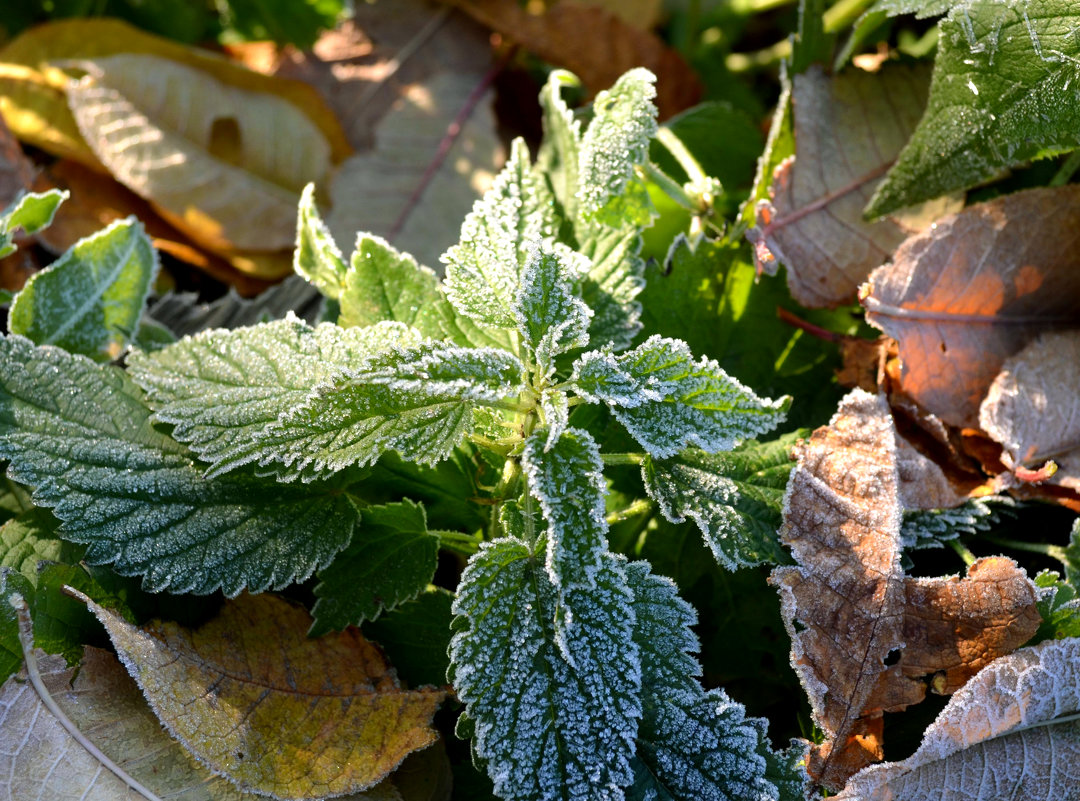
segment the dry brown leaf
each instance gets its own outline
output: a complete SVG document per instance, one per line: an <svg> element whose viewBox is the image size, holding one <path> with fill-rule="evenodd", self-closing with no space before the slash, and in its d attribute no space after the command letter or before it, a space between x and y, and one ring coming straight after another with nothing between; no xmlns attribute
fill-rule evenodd
<svg viewBox="0 0 1080 801"><path fill-rule="evenodd" d="M430 746L439 737L429 722L447 693L435 687L403 690L379 649L354 629L313 640L305 637L312 621L305 611L271 595L243 596L226 603L218 617L194 632L173 623L154 622L138 629L83 596L83 600L104 624L119 654L165 727L203 763L244 790L287 799L312 799L360 791L376 785L410 753Z"/></svg>
<svg viewBox="0 0 1080 801"><path fill-rule="evenodd" d="M892 64L874 74L856 70L830 77L817 65L794 78L792 96L796 153L777 167L770 191L773 202L761 201L757 209L757 226L746 234L754 244L758 270L774 275L778 262L785 264L790 292L805 307L833 306L853 300L860 285L909 235L921 230L938 217L963 205L955 199L944 198L902 215L894 215L872 223L863 220L862 213L875 188L902 148L921 117L930 84L928 67Z"/></svg>
<svg viewBox="0 0 1080 801"><path fill-rule="evenodd" d="M1080 788L1080 671L1080 638L1048 641L1001 658L986 667L950 699L943 711L927 730L920 748L905 761L870 767L853 777L835 801L924 801L931 798L941 801L1072 801Z"/></svg>
<svg viewBox="0 0 1080 801"><path fill-rule="evenodd" d="M217 80L237 89L274 94L296 106L316 124L330 145L335 163L344 158L352 151L336 118L312 88L300 82L277 79L256 73L208 51L185 46L141 31L119 20L102 18L60 20L29 29L0 50L0 111L8 124L20 139L58 156L73 158L98 169L103 169L82 138L68 107L65 92L68 77L49 63L64 59L91 59L123 53L151 54L207 72Z"/></svg>
<svg viewBox="0 0 1080 801"><path fill-rule="evenodd" d="M1080 326L1080 185L1022 191L974 206L938 221L932 229L909 238L897 251L892 263L876 270L860 292L868 321L899 341L902 390L929 411L952 425L976 428L980 403L1006 360L1042 331Z"/></svg>
<svg viewBox="0 0 1080 801"><path fill-rule="evenodd" d="M661 121L697 103L701 97L703 88L696 74L678 54L652 33L630 26L609 10L599 7L588 7L565 0L558 0L544 8L497 0L443 0L554 65L571 70L594 93L613 85L622 74L635 67L646 67L657 75L657 96L655 100Z"/></svg>
<svg viewBox="0 0 1080 801"><path fill-rule="evenodd" d="M1051 459L1058 467L1050 482L1080 492L1080 331L1044 333L1016 354L1005 361L999 374L994 380L980 408L980 427L1003 447L1002 460L1010 468L1026 467L1038 468Z"/></svg>
<svg viewBox="0 0 1080 801"><path fill-rule="evenodd" d="M33 177L33 172L31 164L24 154L17 140L0 116L0 210L7 207L20 192L30 188Z"/></svg>
<svg viewBox="0 0 1080 801"><path fill-rule="evenodd" d="M905 577L900 566L901 464L906 472L913 457L899 447L889 408L883 397L856 390L846 396L828 427L819 428L797 452L798 462L787 487L781 539L790 546L798 566L775 568L770 581L779 588L784 620L792 640L792 662L809 696L816 723L828 734L826 742L811 749L807 770L815 781L833 790L841 788L850 775L882 756L882 712L900 710L925 697L924 676L933 676L932 687L939 692L951 692L985 664L1028 640L1040 624L1034 585L1012 560L996 557L975 562L966 578L914 579ZM921 473L926 466L920 463L909 479Z"/></svg>
<svg viewBox="0 0 1080 801"><path fill-rule="evenodd" d="M243 801L253 799L224 779L212 775L163 730L134 682L113 654L87 645L79 668L67 668L64 658L34 651L46 690L82 734L131 777L159 795L177 801ZM134 792L78 743L45 707L23 671L0 687L0 753L4 754L5 770L0 772L0 798L18 801L25 799L47 799L54 801L139 801L144 797ZM402 801L394 783L388 780L369 792L339 801Z"/></svg>

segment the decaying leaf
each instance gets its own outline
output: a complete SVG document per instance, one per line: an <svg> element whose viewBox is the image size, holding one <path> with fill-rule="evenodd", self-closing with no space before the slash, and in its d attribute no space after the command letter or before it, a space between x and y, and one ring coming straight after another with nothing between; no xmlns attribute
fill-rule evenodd
<svg viewBox="0 0 1080 801"><path fill-rule="evenodd" d="M0 115L0 208L5 208L13 201L20 191L29 191L32 180L32 165L23 152L17 140Z"/></svg>
<svg viewBox="0 0 1080 801"><path fill-rule="evenodd" d="M772 200L758 202L756 227L746 234L754 244L758 269L774 275L779 261L787 267L788 284L794 298L807 307L834 306L854 298L860 284L911 234L922 229L939 216L960 206L948 197L905 216L893 216L871 223L863 220L863 208L919 120L928 92L929 70L922 66L891 65L874 74L855 70L832 77L816 66L794 77L792 99L794 113L795 157L784 160L775 171L771 190Z"/></svg>
<svg viewBox="0 0 1080 801"><path fill-rule="evenodd" d="M162 723L196 758L240 788L276 798L311 799L354 792L375 786L411 752L430 746L438 737L429 720L446 695L444 690L430 687L404 691L378 649L354 629L315 640L305 638L312 621L305 611L272 596L260 594L227 602L219 616L198 630L185 629L174 623L153 622L139 629L86 598L81 598L105 625L119 654Z"/></svg>
<svg viewBox="0 0 1080 801"><path fill-rule="evenodd" d="M1010 468L1024 467L1039 468L1048 460L1053 460L1058 469L1050 481L1080 491L1080 414L1077 397L1080 386L1080 330L1044 333L1004 363L1001 371L992 383L980 409L980 427L1003 446L1002 461Z"/></svg>
<svg viewBox="0 0 1080 801"><path fill-rule="evenodd" d="M645 67L657 75L657 103L660 118L665 119L695 104L701 98L702 88L700 79L678 53L653 34L628 24L613 11L594 4L587 5L566 0L550 3L541 13L517 3L500 0L441 0L455 6L490 28L523 45L541 58L576 74L593 93L613 85L622 74L635 67Z"/></svg>
<svg viewBox="0 0 1080 801"><path fill-rule="evenodd" d="M784 618L793 642L792 662L809 695L815 718L829 738L811 750L807 768L814 781L838 790L852 773L882 756L882 712L900 710L923 699L926 689L922 677L933 676L929 686L937 692L950 693L993 659L1025 643L1040 625L1034 585L1013 561L1002 557L982 559L972 565L966 578L913 579L904 576L900 564L901 498L896 434L885 399L856 389L845 398L829 426L818 429L800 451L785 499L781 539L790 546L799 566L775 568L771 581L779 587Z"/></svg>
<svg viewBox="0 0 1080 801"><path fill-rule="evenodd" d="M878 268L859 292L869 322L899 341L901 389L926 409L952 425L977 427L979 406L1006 359L1044 330L1080 327L1080 230L1075 223L1080 210L1080 185L1022 191L976 205L938 221L934 228L909 238L897 251L891 264Z"/></svg>
<svg viewBox="0 0 1080 801"><path fill-rule="evenodd" d="M205 72L154 55L124 54L64 64L86 72L67 86L68 101L81 135L101 161L120 182L151 202L165 218L206 247L217 250L275 251L293 245L296 204L306 182L325 183L331 166L329 141L300 109L276 95L239 89L218 81Z"/></svg>
<svg viewBox="0 0 1080 801"><path fill-rule="evenodd" d="M164 731L135 684L114 654L89 646L79 667L66 669L63 657L34 652L47 691L80 732L131 777L163 798L179 801L241 801L254 798L220 777L213 776ZM0 797L14 801L26 799L117 801L141 801L144 797L134 792L78 743L47 710L24 673L0 687L0 752L4 753L6 770L0 777ZM339 801L401 801L403 795L389 778L367 792L348 796Z"/></svg>
<svg viewBox="0 0 1080 801"><path fill-rule="evenodd" d="M1080 659L1080 639L1051 640L1000 658L985 668L949 700L944 710L927 730L920 748L905 761L870 767L853 777L835 801L922 801L932 798L942 801L1002 801L1013 798L1028 801L1060 801L1075 798L1080 782Z"/></svg>

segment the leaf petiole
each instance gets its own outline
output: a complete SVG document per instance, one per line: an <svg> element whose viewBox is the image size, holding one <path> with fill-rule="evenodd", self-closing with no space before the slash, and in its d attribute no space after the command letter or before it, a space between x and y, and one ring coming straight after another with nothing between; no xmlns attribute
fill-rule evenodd
<svg viewBox="0 0 1080 801"><path fill-rule="evenodd" d="M1052 544L1017 540L993 536L986 536L982 539L1003 547L1036 553L1051 557L1067 565L1068 559L1065 548L1061 546Z"/></svg>
<svg viewBox="0 0 1080 801"><path fill-rule="evenodd" d="M601 458L605 466L616 466L641 465L646 455L642 453L611 453L609 454L601 454Z"/></svg>

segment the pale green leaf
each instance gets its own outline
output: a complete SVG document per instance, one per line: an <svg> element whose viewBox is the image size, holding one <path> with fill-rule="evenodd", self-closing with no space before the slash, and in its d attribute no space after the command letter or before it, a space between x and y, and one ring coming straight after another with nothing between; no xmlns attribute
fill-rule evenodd
<svg viewBox="0 0 1080 801"><path fill-rule="evenodd" d="M963 5L966 0L879 0L869 9L869 13L882 12L892 16L904 14L914 14L919 20L948 13L952 8Z"/></svg>
<svg viewBox="0 0 1080 801"><path fill-rule="evenodd" d="M725 373L715 361L705 358L695 361L685 343L656 335L632 350L618 356L606 351L587 352L575 362L573 380L576 390L590 402L607 404L614 415L652 456L667 459L686 447L697 447L710 453L731 449L740 441L768 431L784 420L788 399L772 400L761 398Z"/></svg>
<svg viewBox="0 0 1080 801"><path fill-rule="evenodd" d="M710 454L697 449L684 450L669 459L656 459L647 455L642 467L642 476L646 491L657 503L662 514L674 524L693 519L719 564L729 570L762 563L785 563L788 559L775 534L782 522L781 506L784 492L791 469L790 450L803 431L789 434L775 441L764 443L750 442L734 451Z"/></svg>
<svg viewBox="0 0 1080 801"><path fill-rule="evenodd" d="M330 565L318 572L319 583L313 588L317 600L312 610L314 620L309 635L316 636L378 618L384 610L390 610L415 597L431 582L437 563L438 537L429 533L423 507L408 500L397 503L367 507L361 511L361 521L348 547L338 555Z"/></svg>
<svg viewBox="0 0 1080 801"><path fill-rule="evenodd" d="M528 480L529 491L538 502L547 525L546 568L551 582L558 592L560 606L565 606L565 593L572 586L592 586L607 549L607 528L604 499L606 488L598 446L588 433L579 429L569 428L549 444L547 433L541 430L535 433L526 441L521 463ZM568 614L560 617L559 624L571 625L574 610L570 608Z"/></svg>
<svg viewBox="0 0 1080 801"><path fill-rule="evenodd" d="M588 326L593 313L574 290L574 285L591 266L585 258L563 246L538 243L529 256L521 275L521 282L514 302L513 311L522 340L540 369L545 380L550 381L555 373L555 358L573 349L585 347L588 343Z"/></svg>
<svg viewBox="0 0 1080 801"><path fill-rule="evenodd" d="M0 259L14 252L17 248L13 241L15 230L21 228L28 235L33 234L50 225L61 202L69 197L69 192L53 189L43 193L26 193L19 196L0 213Z"/></svg>
<svg viewBox="0 0 1080 801"><path fill-rule="evenodd" d="M304 189L298 205L296 242L293 260L294 271L316 287L325 296L332 299L339 299L344 288L347 266L337 245L319 214L315 201L315 185L309 182Z"/></svg>
<svg viewBox="0 0 1080 801"><path fill-rule="evenodd" d="M4 523L0 528L0 567L9 567L18 571L34 584L37 580L39 561L60 561L66 551L73 550L58 537L56 519L48 510L34 508Z"/></svg>
<svg viewBox="0 0 1080 801"><path fill-rule="evenodd" d="M578 166L582 136L580 123L561 96L564 87L580 90L581 84L578 78L568 71L556 69L552 71L540 93L544 136L537 158L537 167L548 182L564 219L573 221L577 219Z"/></svg>
<svg viewBox="0 0 1080 801"><path fill-rule="evenodd" d="M527 147L522 139L513 142L510 158L484 197L476 203L462 225L460 243L450 248L441 259L446 265L446 293L453 306L465 315L482 324L510 328L516 325L513 309L521 274L531 249L539 239L551 237L556 233L554 215L544 187L531 168Z"/></svg>
<svg viewBox="0 0 1080 801"><path fill-rule="evenodd" d="M644 287L644 262L640 255L642 240L639 228L630 224L617 228L585 224L580 227L583 233L580 245L581 251L594 265L582 283L582 298L594 313L589 328L589 345L593 348L608 346L617 352L626 349L641 329L641 303L636 299Z"/></svg>
<svg viewBox="0 0 1080 801"><path fill-rule="evenodd" d="M522 540L503 539L483 545L463 574L453 610L457 616L451 647L450 677L474 729L474 751L486 764L497 794L505 798L538 799L588 798L597 801L621 801L632 774L630 765L640 709L638 698L640 679L638 648L632 638L633 615L622 560L609 556L604 559L593 586L569 588L565 598L575 611L575 625L566 632L562 649L556 645L554 626L556 594L540 559Z"/></svg>
<svg viewBox="0 0 1080 801"><path fill-rule="evenodd" d="M425 336L442 339L445 335L437 306L445 301L436 276L431 270L418 264L412 256L398 251L382 238L369 234L359 234L344 280L338 322L342 327L368 326L381 321L397 321L417 329Z"/></svg>
<svg viewBox="0 0 1080 801"><path fill-rule="evenodd" d="M78 241L49 267L33 275L12 303L8 323L10 333L23 335L40 345L53 345L100 360L110 360L120 356L137 332L145 301L159 267L157 254L142 226L133 216L115 222L99 232Z"/></svg>
<svg viewBox="0 0 1080 801"><path fill-rule="evenodd" d="M940 24L940 38L927 108L916 130L870 202L866 214L876 217L950 192L975 186L1009 167L1041 157L1075 149L1080 145L1080 106L1075 101L1074 85L1078 76L1080 8L1069 0L1028 0L1022 3L1003 3L996 0L974 0L957 4Z"/></svg>
<svg viewBox="0 0 1080 801"><path fill-rule="evenodd" d="M654 75L643 67L626 72L610 89L600 92L593 103L593 118L581 139L579 159L577 195L583 217L595 217L606 224L619 226L627 219L638 225L648 225L655 213L641 183L635 175L635 167L648 161L649 144L656 131L656 108L652 101L656 95Z"/></svg>
<svg viewBox="0 0 1080 801"><path fill-rule="evenodd" d="M395 346L419 345L420 334L400 323L391 322L360 329L343 329L328 322L313 328L291 315L285 319L232 331L207 331L152 353L132 353L128 361L129 374L146 392L156 420L174 425L173 435L211 465L208 477L223 473L260 457L258 437L274 422L308 398L316 385L328 381L347 368L361 365L367 357Z"/></svg>
<svg viewBox="0 0 1080 801"><path fill-rule="evenodd" d="M627 566L627 579L634 596L634 638L641 652L643 714L638 733L634 783L627 791L627 799L670 799L674 801L776 801L779 791L766 777L768 758L772 756L765 730L765 720L746 718L745 709L718 688L705 693L697 679L702 670L691 653L699 648L691 627L698 619L692 608L679 597L673 581L651 574L647 562L634 562Z"/></svg>
<svg viewBox="0 0 1080 801"><path fill-rule="evenodd" d="M544 448L550 449L567 428L569 421L569 405L566 393L560 390L545 389L541 394L539 400L539 408L542 419L547 429L547 437Z"/></svg>
<svg viewBox="0 0 1080 801"><path fill-rule="evenodd" d="M260 439L261 465L273 464L284 480L301 477L307 480L321 473L337 471L354 464L362 466L374 463L384 451L395 450L406 460L431 465L446 458L473 428L472 413L474 403L493 403L522 391L523 364L509 352L490 348L461 348L443 343L427 342L415 347L398 349L376 356L317 387L307 400L281 417Z"/></svg>
<svg viewBox="0 0 1080 801"><path fill-rule="evenodd" d="M247 588L255 591L282 587L307 578L350 541L357 511L337 486L326 484L289 487L245 474L206 480L181 444L153 428L140 389L121 371L51 347L35 348L29 340L14 336L0 339L0 458L9 459L11 477L34 488L33 502L50 508L62 524L63 538L87 545L86 560L92 564L112 564L120 574L142 574L148 590L208 593L220 588L232 596Z"/></svg>

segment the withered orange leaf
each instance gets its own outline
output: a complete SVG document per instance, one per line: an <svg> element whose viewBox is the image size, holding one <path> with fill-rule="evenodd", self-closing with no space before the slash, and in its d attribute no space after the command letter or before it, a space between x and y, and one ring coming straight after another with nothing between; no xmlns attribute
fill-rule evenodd
<svg viewBox="0 0 1080 801"><path fill-rule="evenodd" d="M856 389L843 399L829 426L818 429L797 452L798 462L787 487L781 539L790 546L798 566L775 568L770 580L780 589L784 621L792 638L792 662L808 693L816 722L828 735L826 742L811 749L807 767L812 779L831 789L838 790L853 773L882 756L882 712L901 710L925 697L927 675L935 692L950 693L990 661L1026 642L1039 626L1035 586L1012 560L996 557L975 562L965 578L916 579L905 577L900 566L901 483L897 464L911 458L902 455L888 405L883 398Z"/></svg>
<svg viewBox="0 0 1080 801"><path fill-rule="evenodd" d="M746 234L754 244L759 269L773 275L778 261L787 266L787 280L793 297L807 307L833 306L853 299L861 283L911 234L922 229L935 218L959 207L955 200L947 198L927 205L914 213L890 216L875 222L864 221L861 212L919 120L928 92L929 70L922 66L888 65L876 74L855 70L832 77L816 66L793 79L792 97L796 156L781 163L775 171L771 188L772 202L761 201L757 210L757 225Z"/></svg>
<svg viewBox="0 0 1080 801"><path fill-rule="evenodd" d="M869 322L899 341L902 391L949 424L977 428L980 403L1006 360L1042 331L1080 326L1080 185L1022 191L979 204L938 221L933 228L906 240L897 251L891 264L876 269L859 293Z"/></svg>
<svg viewBox="0 0 1080 801"><path fill-rule="evenodd" d="M1039 468L1048 460L1053 460L1057 468L1050 482L1080 492L1080 365L1080 330L1045 333L1004 362L1001 373L994 379L980 409L980 427L1003 447L1002 461L1011 468L1024 467Z"/></svg>
<svg viewBox="0 0 1080 801"><path fill-rule="evenodd" d="M460 9L478 21L528 49L544 60L574 72L593 93L613 85L622 74L635 67L646 67L657 75L657 104L660 119L665 119L695 104L700 100L703 88L696 74L677 52L652 33L633 27L605 8L581 5L565 0L557 0L540 13L535 13L517 3L503 0L442 0Z"/></svg>
<svg viewBox="0 0 1080 801"><path fill-rule="evenodd" d="M81 595L81 599L104 624L120 656L167 730L214 773L224 776L241 789L283 799L315 799L355 792L371 787L395 769L408 754L433 744L439 735L429 724L446 691L435 687L403 690L379 649L365 640L356 628L310 641L306 636L312 620L304 610L271 595L243 596L226 603L218 617L194 631L173 623L154 621L139 629Z"/></svg>

